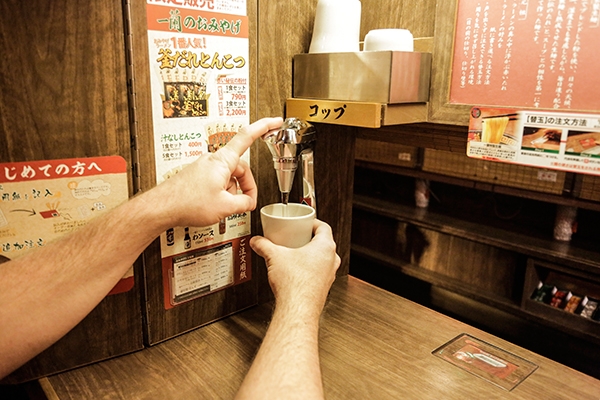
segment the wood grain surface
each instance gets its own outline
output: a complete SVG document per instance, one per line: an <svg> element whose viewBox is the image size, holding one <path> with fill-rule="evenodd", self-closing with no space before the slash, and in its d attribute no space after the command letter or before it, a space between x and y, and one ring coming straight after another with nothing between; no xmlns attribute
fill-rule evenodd
<svg viewBox="0 0 600 400"><path fill-rule="evenodd" d="M449 102L450 90L450 83L452 68L452 61L454 45L455 23L458 0L439 0L437 3L435 22L436 21L434 36L434 47L432 59L432 67L429 114L428 122L468 126L469 122L469 114L471 105L453 104Z"/></svg>
<svg viewBox="0 0 600 400"><path fill-rule="evenodd" d="M285 100L292 96L292 59L295 54L307 53L310 43L316 6L315 1L304 0L295 2L277 2L259 1L258 14L257 118L275 116L294 117L286 114ZM342 261L339 274L347 274L349 267L351 215L352 200L354 149L354 129L323 124L318 124L315 154L315 175L317 206L317 217L331 225ZM262 143L257 143L258 159L256 175L259 181L259 208L264 205L279 201L279 193L271 155ZM260 288L260 302L269 299L269 291L265 276L262 260L258 259L258 274L263 273ZM292 201L299 202L299 196L292 194ZM298 179L295 184L296 190L299 185ZM257 233L263 232L259 226Z"/></svg>
<svg viewBox="0 0 600 400"><path fill-rule="evenodd" d="M359 208L354 208L352 234L352 240L354 244L378 253L383 254L432 273L450 281L458 282L474 291L483 293L487 296L498 296L508 303L516 303L520 296L518 284L514 282L518 272L525 269L525 259L514 252L454 236L405 221L387 218Z"/></svg>
<svg viewBox="0 0 600 400"><path fill-rule="evenodd" d="M599 381L486 333L351 277L337 277L321 320L320 351L326 399L473 399L477 398L494 399L596 399L600 389ZM63 400L98 398L123 399L231 399L240 385L267 328L271 310L270 304L264 304L143 351L47 378L46 384ZM433 355L434 350L462 333L467 333L536 364L540 367L522 383L510 392L493 385Z"/></svg>
<svg viewBox="0 0 600 400"><path fill-rule="evenodd" d="M316 6L316 2L304 0L293 2L259 2L258 63L258 117L285 115L285 99L292 96L292 57L296 54L308 52L311 39ZM354 153L356 128L317 124L317 141L315 153L315 172L317 203L317 216L332 226L342 263L339 274L348 274L350 250L350 231L352 220L352 200ZM414 37L432 37L434 31L436 2L432 0L418 2L400 1L362 0L360 41L370 29L391 28L403 28L411 30ZM260 191L259 206L278 201L278 192L270 155L262 147L259 161Z"/></svg>
<svg viewBox="0 0 600 400"><path fill-rule="evenodd" d="M0 3L0 48L3 58L0 68L0 114L3 139L0 143L0 161L5 162L120 154L129 160L129 138L122 14L120 2L115 0L93 5L83 1L34 1L24 2L9 0Z"/></svg>
<svg viewBox="0 0 600 400"><path fill-rule="evenodd" d="M361 30L360 39L362 41L369 30L376 29L399 28L410 30L414 38L430 37L434 35L436 3L436 0L424 0L416 2L409 0L398 0L394 1L386 0L361 0Z"/></svg>
<svg viewBox="0 0 600 400"><path fill-rule="evenodd" d="M0 52L3 58L0 68L0 162L43 160L118 155L131 162L125 53L123 33L123 14L120 0L97 2L59 0L50 2L37 0L27 2L8 0L0 2ZM127 293L109 296L64 338L7 378L3 382L17 382L31 379L136 350L142 347L141 318L138 284ZM136 264L136 279L140 270Z"/></svg>

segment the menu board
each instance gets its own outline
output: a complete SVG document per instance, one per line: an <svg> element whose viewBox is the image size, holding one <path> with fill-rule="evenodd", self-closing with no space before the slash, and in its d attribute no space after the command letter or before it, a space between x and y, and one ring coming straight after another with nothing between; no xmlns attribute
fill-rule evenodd
<svg viewBox="0 0 600 400"><path fill-rule="evenodd" d="M246 0L219 0L185 1L147 0L147 15L152 105L157 183L168 179L202 155L220 150L243 126L249 124L249 28L246 13ZM213 226L199 227L172 227L160 236L165 308L169 309L181 303L251 279L250 261L248 244L251 231L250 212L226 217ZM241 158L249 163L249 151Z"/></svg>
<svg viewBox="0 0 600 400"><path fill-rule="evenodd" d="M600 0L565 0L545 1L523 0L458 0L458 4L449 101L454 104L468 104L473 105L588 112L600 111L600 96L596 93L600 83L596 53L600 45Z"/></svg>
<svg viewBox="0 0 600 400"><path fill-rule="evenodd" d="M513 163L571 172L600 175L600 114L553 112L504 108L486 108L474 107L471 111L467 149L467 155L474 158ZM552 175L541 175L551 179Z"/></svg>

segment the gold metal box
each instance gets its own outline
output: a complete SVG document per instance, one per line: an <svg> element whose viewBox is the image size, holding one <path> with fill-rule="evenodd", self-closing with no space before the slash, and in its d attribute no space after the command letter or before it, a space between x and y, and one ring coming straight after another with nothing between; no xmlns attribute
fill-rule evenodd
<svg viewBox="0 0 600 400"><path fill-rule="evenodd" d="M377 51L361 52L304 54L295 55L293 61L293 97L348 101L373 102L389 104L428 102L429 96L429 87L431 68L431 54L419 52Z"/></svg>

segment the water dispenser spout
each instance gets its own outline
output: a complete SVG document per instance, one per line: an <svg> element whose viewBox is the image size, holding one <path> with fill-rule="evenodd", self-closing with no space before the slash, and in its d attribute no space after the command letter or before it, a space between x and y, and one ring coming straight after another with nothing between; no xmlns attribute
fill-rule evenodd
<svg viewBox="0 0 600 400"><path fill-rule="evenodd" d="M316 203L314 187L314 148L316 132L314 126L298 118L287 118L280 128L270 131L262 137L272 155L280 192L282 203L287 204L289 200L289 194L292 188L296 171L300 163L303 180L302 197L301 202L316 208Z"/></svg>

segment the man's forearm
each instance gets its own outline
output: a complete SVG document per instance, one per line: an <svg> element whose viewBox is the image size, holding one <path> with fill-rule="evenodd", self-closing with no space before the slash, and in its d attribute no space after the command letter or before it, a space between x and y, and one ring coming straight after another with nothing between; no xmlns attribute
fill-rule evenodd
<svg viewBox="0 0 600 400"><path fill-rule="evenodd" d="M318 343L319 321L319 312L316 308L300 309L302 302L295 304L277 305L270 325L256 357L238 393L237 399L323 399L323 391L320 368Z"/></svg>
<svg viewBox="0 0 600 400"><path fill-rule="evenodd" d="M142 251L161 232L162 226L151 218L153 212L152 205L143 198L135 198L110 211L105 215L92 220L73 235L66 236L8 263L0 264L0 361L0 377L7 374L59 339L84 318L106 295L127 271ZM138 229L143 223L145 229Z"/></svg>
<svg viewBox="0 0 600 400"><path fill-rule="evenodd" d="M162 231L175 226L209 226L230 215L250 211L256 206L257 188L249 166L240 159L257 138L282 125L282 118L264 118L243 129L216 153L206 153L180 171L177 175L104 215L93 220L73 234L4 264L0 264L0 378L57 340L74 326L94 308L126 272L138 256Z"/></svg>

